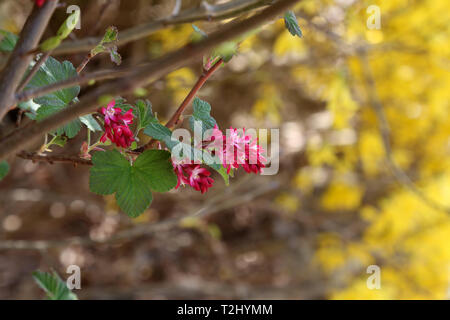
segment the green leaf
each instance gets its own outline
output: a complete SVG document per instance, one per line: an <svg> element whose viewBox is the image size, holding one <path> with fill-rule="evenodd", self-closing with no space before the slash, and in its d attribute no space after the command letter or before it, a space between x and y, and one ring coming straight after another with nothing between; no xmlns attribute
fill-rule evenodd
<svg viewBox="0 0 450 320"><path fill-rule="evenodd" d="M202 135L206 130L214 128L216 124L216 120L210 115L211 107L209 103L198 98L195 98L193 104L193 114L190 118L190 125L192 130L194 130L195 121L200 121L202 128Z"/></svg>
<svg viewBox="0 0 450 320"><path fill-rule="evenodd" d="M136 103L136 115L138 119L138 127L139 129L147 127L152 121L154 117L153 118L152 106L150 101L146 100L137 100Z"/></svg>
<svg viewBox="0 0 450 320"><path fill-rule="evenodd" d="M1 161L0 164L0 181L5 178L8 173L10 169L9 163L5 161Z"/></svg>
<svg viewBox="0 0 450 320"><path fill-rule="evenodd" d="M108 27L103 38L101 42L101 44L114 42L118 40L118 30L116 27L112 26Z"/></svg>
<svg viewBox="0 0 450 320"><path fill-rule="evenodd" d="M40 46L40 47L43 52L47 52L56 49L61 43L74 29L79 21L80 15L80 11L76 10L66 19L57 32L57 35L50 38L44 41Z"/></svg>
<svg viewBox="0 0 450 320"><path fill-rule="evenodd" d="M123 157L116 149L111 151L94 153L92 160L94 165L90 172L90 191L102 195L107 195L115 193L119 188L120 185L125 182L120 181L123 171L129 170L130 165L128 160Z"/></svg>
<svg viewBox="0 0 450 320"><path fill-rule="evenodd" d="M65 146L67 142L67 138L60 136L56 136L54 140L53 138L52 145L57 145L61 147L64 147Z"/></svg>
<svg viewBox="0 0 450 320"><path fill-rule="evenodd" d="M173 167L170 158L171 156L169 152L164 150L147 150L138 157L133 165L133 167L140 176L145 177L149 184L151 189L158 192L165 192L169 191L175 187L177 183L177 178L173 171Z"/></svg>
<svg viewBox="0 0 450 320"><path fill-rule="evenodd" d="M117 46L107 46L104 44L112 44L118 40L118 30L115 26L110 26L106 31L104 36L100 43L95 47L91 50L91 55L94 56L101 53L106 53L107 51L110 55L111 60L118 65L120 65L122 61L122 57L121 56L118 52L118 50Z"/></svg>
<svg viewBox="0 0 450 320"><path fill-rule="evenodd" d="M287 11L284 16L285 25L289 32L294 36L302 37L302 32L298 24L297 18L296 17L293 11Z"/></svg>
<svg viewBox="0 0 450 320"><path fill-rule="evenodd" d="M90 171L90 190L95 193L103 195L111 194L115 193L117 202L121 209L128 215L133 218L137 217L147 209L152 200L152 195L151 190L162 192L167 192L176 186L177 178L173 171L173 167L169 159L170 153L163 150L148 150L142 153L136 160L133 165L116 150L94 153L92 158L93 166Z"/></svg>
<svg viewBox="0 0 450 320"><path fill-rule="evenodd" d="M70 62L66 61L62 63L50 56L32 79L26 88L27 90L49 85L78 75L76 70ZM35 103L40 105L36 112L36 120L40 121L55 113L56 113L68 106L78 95L80 91L80 86L75 86L70 88L59 90L33 100ZM81 128L81 123L79 119L77 119L56 130L58 135L65 134L70 138L76 136Z"/></svg>
<svg viewBox="0 0 450 320"><path fill-rule="evenodd" d="M164 142L167 147L173 152L173 156L177 158L181 158L187 154L189 154L191 159L202 159L210 167L216 171L222 176L224 180L227 185L229 184L229 176L226 172L226 170L220 162L216 156L213 156L206 151L191 147L191 145L177 140L172 138L172 131L160 123L155 119L152 123L145 128L144 133L149 136L157 140Z"/></svg>
<svg viewBox="0 0 450 320"><path fill-rule="evenodd" d="M115 100L115 107L120 108L125 112L131 109L133 109L133 107L132 105L127 103L125 99L121 97L117 97L117 98L108 98L108 100L105 104L112 100L113 99Z"/></svg>
<svg viewBox="0 0 450 320"><path fill-rule="evenodd" d="M78 75L74 66L70 62L66 61L62 63L50 56L32 79L25 89L34 89L56 83L74 77ZM70 88L59 90L39 98L35 98L34 100L37 104L64 108L80 93L80 86L75 86Z"/></svg>
<svg viewBox="0 0 450 320"><path fill-rule="evenodd" d="M103 131L102 127L100 125L91 114L87 115L86 115L79 118L82 123L90 130L95 132L96 131Z"/></svg>
<svg viewBox="0 0 450 320"><path fill-rule="evenodd" d="M74 137L78 134L81 129L81 123L80 119L76 119L59 128L53 132L57 135L61 135L65 134L70 139ZM44 105L39 108L37 112L36 119L37 121L41 121L49 116L58 112L64 108L59 107L51 106Z"/></svg>
<svg viewBox="0 0 450 320"><path fill-rule="evenodd" d="M118 52L117 46L113 46L109 48L108 47L109 54L110 52L110 57L111 61L115 63L116 65L120 65L122 61L122 57L121 56Z"/></svg>
<svg viewBox="0 0 450 320"><path fill-rule="evenodd" d="M46 292L47 296L50 300L77 300L77 296L69 289L66 284L59 276L54 270L52 274L50 273L36 271L32 273L34 279L39 286Z"/></svg>
<svg viewBox="0 0 450 320"><path fill-rule="evenodd" d="M19 38L18 36L8 31L2 30L0 30L0 51L7 52L12 52L14 49L17 42Z"/></svg>
<svg viewBox="0 0 450 320"><path fill-rule="evenodd" d="M153 121L144 129L144 133L149 136L157 140L164 142L169 149L171 149L176 146L179 142L180 141L173 139L172 141L172 131L160 123L158 121L156 118L153 118Z"/></svg>

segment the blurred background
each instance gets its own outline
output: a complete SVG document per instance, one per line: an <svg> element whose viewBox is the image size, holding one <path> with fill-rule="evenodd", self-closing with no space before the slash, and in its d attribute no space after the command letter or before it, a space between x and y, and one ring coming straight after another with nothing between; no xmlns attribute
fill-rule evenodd
<svg viewBox="0 0 450 320"><path fill-rule="evenodd" d="M450 297L450 55L450 2L446 0L303 0L294 9L303 32L303 38L294 37L285 29L282 17L242 43L238 54L206 83L198 96L212 104L212 113L221 127L280 128L280 172L274 176L257 176L238 172L228 188L217 175L214 186L204 195L186 188L155 196L152 205L142 216L133 220L120 212L113 197L96 196L88 191L89 168L10 159L11 172L0 184L0 299L43 299L44 295L31 278L32 271L54 269L65 279L67 265L80 265L82 289L75 291L81 299L197 299L220 298L246 299L259 298L290 299L446 299ZM79 1L66 0L65 5L77 4L81 9L81 29L73 33L73 39L102 35L108 26L115 25L120 30L172 14L175 1L140 0L130 1L113 0ZM145 90L161 120L167 120L192 87L201 72L201 61L159 79ZM194 29L188 23L161 30L144 39L119 48L125 65L133 65L176 49L190 41ZM0 0L0 28L18 34L32 6L31 0ZM370 290L366 284L369 265L378 265L381 271L381 289ZM63 149L54 146L54 153L77 153L86 136L84 131ZM382 24L379 29L367 28L371 15L366 10L371 5L379 6ZM99 56L89 63L86 72L115 67L107 57ZM57 10L47 31L49 36L54 34L66 16L64 7ZM206 32L217 30L224 21L195 23ZM85 58L82 53L57 57L78 64ZM18 114L12 113L4 120L3 127L14 126ZM183 9L197 7L199 1L183 1ZM5 62L6 56L0 56L0 66Z"/></svg>

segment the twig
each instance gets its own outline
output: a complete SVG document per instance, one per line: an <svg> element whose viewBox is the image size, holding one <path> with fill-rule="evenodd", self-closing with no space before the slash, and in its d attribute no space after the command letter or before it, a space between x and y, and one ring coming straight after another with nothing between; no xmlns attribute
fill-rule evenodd
<svg viewBox="0 0 450 320"><path fill-rule="evenodd" d="M212 67L207 70L204 69L201 75L192 89L183 101L179 107L167 123L166 127L170 129L177 125L179 121L182 114L186 108L191 102L194 98L197 93L202 87L204 84L212 75L223 63L223 59L219 59Z"/></svg>
<svg viewBox="0 0 450 320"><path fill-rule="evenodd" d="M375 80L371 70L366 51L362 50L360 53L360 57L362 64L363 73L368 91L369 102L376 115L382 139L383 146L385 150L387 163L392 173L399 183L401 184L417 196L426 204L431 208L440 211L450 213L450 208L438 203L429 197L419 189L411 179L402 169L398 167L393 158L390 137L390 128L383 107L382 103L376 92Z"/></svg>
<svg viewBox="0 0 450 320"><path fill-rule="evenodd" d="M24 74L33 58L31 55L27 55L26 53L37 46L59 1L57 0L53 1L47 1L40 9L35 5L31 14L26 21L14 50L10 56L5 68L0 75L0 121L14 104L13 102L15 97L16 90L20 83Z"/></svg>
<svg viewBox="0 0 450 320"><path fill-rule="evenodd" d="M97 81L104 80L113 79L126 76L126 75L131 74L134 68L125 68L114 70L106 70L89 73L70 78L66 80L49 85L28 90L17 94L16 97L15 103L23 102L32 99L45 95L49 93L78 85L82 85L90 82L91 81Z"/></svg>
<svg viewBox="0 0 450 320"><path fill-rule="evenodd" d="M76 70L79 75L82 71L90 61L93 57L93 56L90 52L83 60L79 66L78 66Z"/></svg>
<svg viewBox="0 0 450 320"><path fill-rule="evenodd" d="M91 160L83 159L77 156L57 155L49 155L39 154L34 152L30 152L22 151L16 155L21 158L26 160L30 160L34 162L47 162L51 164L56 162L69 163L73 164L74 166L79 165L87 165L92 166L93 164Z"/></svg>
<svg viewBox="0 0 450 320"><path fill-rule="evenodd" d="M68 122L77 117L91 112L97 108L99 103L99 98L105 95L112 95L125 94L131 92L137 88L144 87L156 79L176 69L200 59L204 54L218 45L226 41L233 39L242 34L256 28L279 15L300 0L280 0L273 5L265 9L258 14L242 21L233 21L221 27L221 29L213 33L207 38L201 42L189 44L180 49L154 60L145 67L140 68L132 74L124 79L119 79L90 92L81 98L79 102L41 121L21 130L15 132L6 138L0 141L0 160L23 149L32 144L37 138L50 131Z"/></svg>
<svg viewBox="0 0 450 320"><path fill-rule="evenodd" d="M220 4L211 6L212 10L207 10L201 6L200 7L184 11L175 16L171 16L121 31L119 40L115 45L120 46L146 37L157 31L172 25L187 23L204 20L208 21L226 19L234 17L244 12L263 7L273 3L273 0L235 0ZM81 52L86 52L101 41L101 38L95 37L91 37L83 40L70 42L64 42L55 50L55 54L69 54Z"/></svg>
<svg viewBox="0 0 450 320"><path fill-rule="evenodd" d="M40 68L47 60L51 53L51 51L47 51L49 52L44 53L40 58L34 65L26 77L19 86L16 91L19 92L21 92L31 80L36 73L37 73Z"/></svg>
<svg viewBox="0 0 450 320"><path fill-rule="evenodd" d="M187 106L191 103L195 96L204 84L212 75L223 63L223 59L219 59L212 67L208 69L209 70L204 69L201 75L189 93L175 112L166 124L165 126L170 129L178 124L181 116ZM153 146L156 140L151 139L147 144L137 150L141 151L148 149Z"/></svg>

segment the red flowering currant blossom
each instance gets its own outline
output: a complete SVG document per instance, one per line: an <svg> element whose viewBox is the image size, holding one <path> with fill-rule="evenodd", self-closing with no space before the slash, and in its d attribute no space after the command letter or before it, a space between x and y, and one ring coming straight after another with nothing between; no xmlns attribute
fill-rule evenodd
<svg viewBox="0 0 450 320"><path fill-rule="evenodd" d="M115 102L114 100L109 103L107 107L102 107L99 112L104 115L104 122L105 132L100 140L103 144L108 139L119 147L128 148L135 140L133 132L130 130L129 125L133 123L133 116L131 108L126 113L122 114L122 109L115 107Z"/></svg>
<svg viewBox="0 0 450 320"><path fill-rule="evenodd" d="M220 152L216 152L223 165L227 169L227 173L230 173L231 169L237 169L240 165L248 173L252 172L255 173L260 173L265 166L266 159L263 155L264 150L258 145L257 141L250 135L245 135L245 129L243 129L243 134L240 134L237 129L230 128L226 136L220 131L216 125L212 132L211 138L209 138L210 144L205 146L206 149L213 152L220 150ZM221 139L223 146L218 145Z"/></svg>
<svg viewBox="0 0 450 320"><path fill-rule="evenodd" d="M174 171L177 174L178 182L175 188L176 190L182 185L188 184L196 190L201 192L202 194L206 192L213 184L214 180L210 177L211 173L206 169L201 167L200 164L192 164L188 159L183 161L173 161Z"/></svg>

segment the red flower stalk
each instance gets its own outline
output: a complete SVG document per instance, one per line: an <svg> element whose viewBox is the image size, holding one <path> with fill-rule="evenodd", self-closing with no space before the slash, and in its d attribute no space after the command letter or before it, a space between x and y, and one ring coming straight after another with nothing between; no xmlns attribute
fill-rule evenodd
<svg viewBox="0 0 450 320"><path fill-rule="evenodd" d="M115 107L115 102L114 100L109 103L107 107L102 107L99 112L104 115L105 124L104 122L105 132L100 140L103 143L108 139L119 147L127 148L135 141L133 133L129 128L129 124L133 124L133 116L131 108L126 113L122 114L122 109Z"/></svg>

